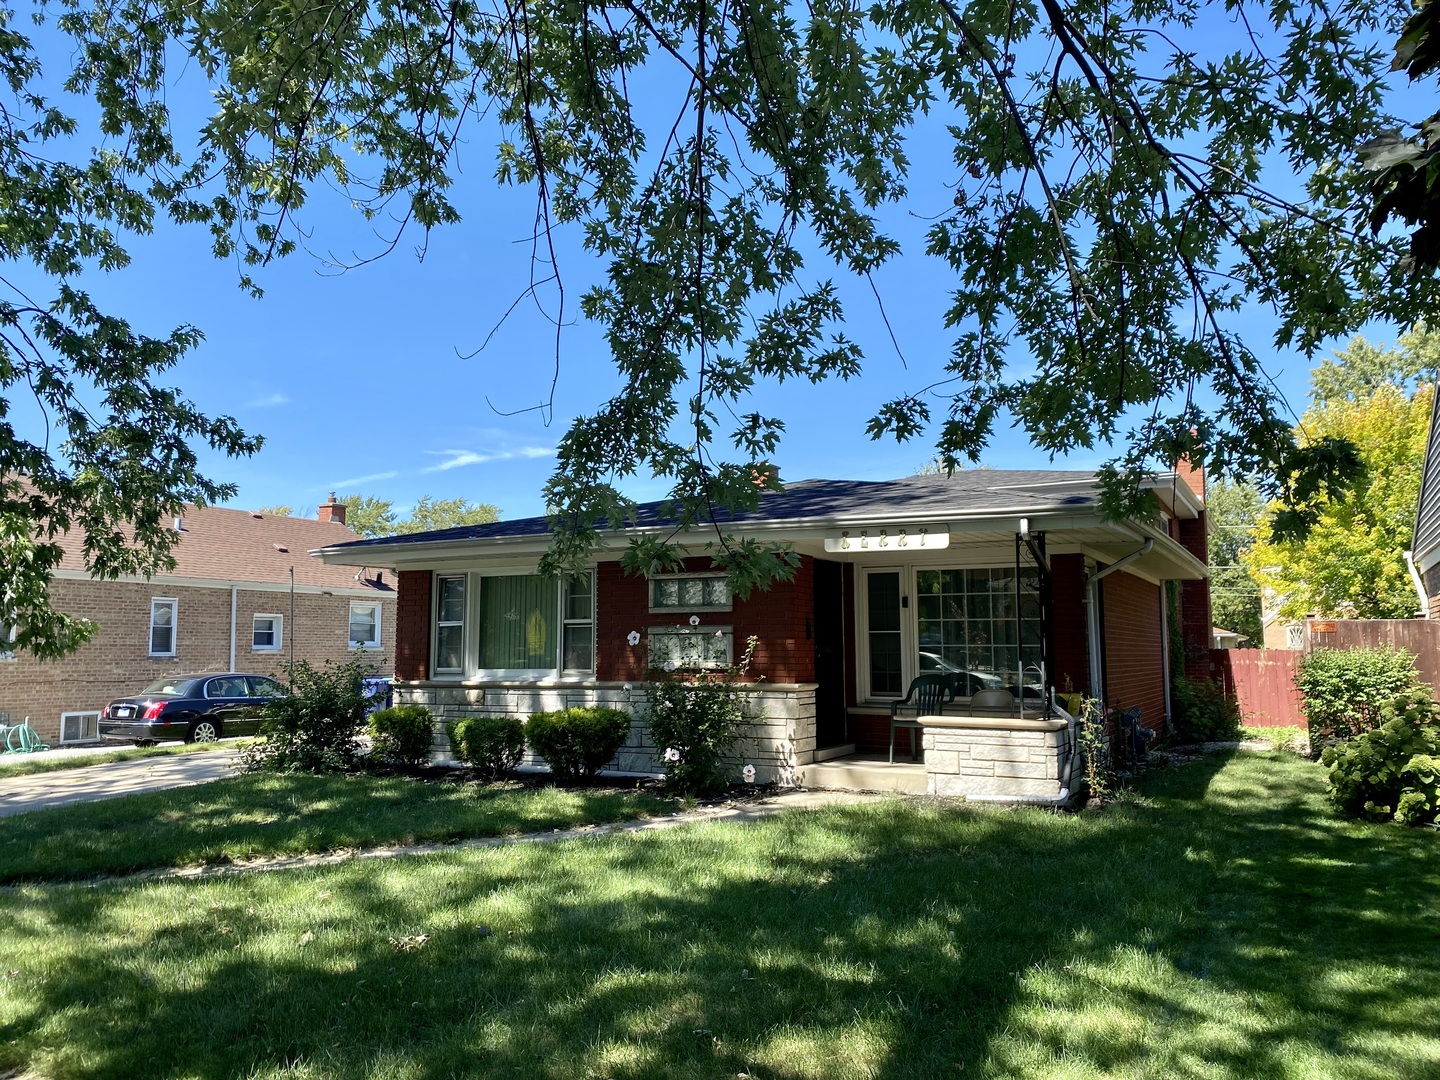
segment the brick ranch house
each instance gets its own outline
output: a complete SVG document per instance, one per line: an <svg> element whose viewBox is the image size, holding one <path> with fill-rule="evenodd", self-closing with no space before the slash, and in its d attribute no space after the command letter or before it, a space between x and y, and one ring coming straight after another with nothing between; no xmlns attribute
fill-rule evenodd
<svg viewBox="0 0 1440 1080"><path fill-rule="evenodd" d="M112 699L134 693L156 679L182 673L237 670L281 677L290 656L316 664L363 656L388 675L394 651L395 595L393 571L373 565L359 569L326 565L305 555L309 549L352 541L356 535L345 526L345 507L331 498L315 520L217 508L189 508L174 524L182 538L174 550L175 570L151 579L94 580L84 569L78 537L67 541L67 552L50 585L54 604L68 613L100 624L97 636L63 661L44 661L0 647L0 707L15 722L27 718L43 740L53 745L94 741L100 709ZM291 609L291 567L295 574Z"/></svg>
<svg viewBox="0 0 1440 1080"><path fill-rule="evenodd" d="M1098 695L1113 708L1140 708L1143 725L1158 730L1168 715L1167 623L1178 618L1191 655L1208 658L1211 628L1206 564L1203 475L1184 468L1149 480L1163 510L1154 520L1104 521L1093 473L1064 471L971 471L882 482L810 480L764 496L759 509L727 526L730 533L789 542L801 558L796 578L740 600L702 552L707 536L698 532L683 572L644 578L622 574L617 551L635 531L666 531L655 504L645 506L633 528L612 535L587 572L565 582L536 575L548 539L546 520L537 518L332 545L313 552L328 564L384 563L397 569L396 699L427 705L437 717L437 752L448 754L443 722L467 714L526 714L586 703L641 710L650 667L723 665L758 638L747 694L750 728L741 752L763 782L879 786L988 799L1055 801L1068 796L1074 743L1073 722L1046 702L1052 689ZM942 715L923 720L923 763L910 763L906 732L895 765L889 765L890 708L918 674L935 670L952 673L964 690ZM659 753L639 721L614 766L623 771L656 772ZM890 777L844 771L858 756L879 756ZM1181 581L1181 612L1166 610L1168 581ZM972 708L973 693L1004 688L1014 696L987 694Z"/></svg>

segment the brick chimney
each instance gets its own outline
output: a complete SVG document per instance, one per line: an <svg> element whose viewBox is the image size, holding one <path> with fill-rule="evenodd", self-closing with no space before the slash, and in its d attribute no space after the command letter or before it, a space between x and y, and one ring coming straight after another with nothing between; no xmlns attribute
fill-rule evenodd
<svg viewBox="0 0 1440 1080"><path fill-rule="evenodd" d="M342 525L346 525L346 505L336 501L335 493L331 492L327 502L318 507L318 520L322 522L336 522Z"/></svg>

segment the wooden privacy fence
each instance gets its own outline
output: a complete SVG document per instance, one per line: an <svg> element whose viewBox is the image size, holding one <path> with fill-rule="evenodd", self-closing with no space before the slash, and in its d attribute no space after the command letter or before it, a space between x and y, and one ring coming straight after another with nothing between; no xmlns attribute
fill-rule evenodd
<svg viewBox="0 0 1440 1080"><path fill-rule="evenodd" d="M1305 624L1305 653L1321 649L1344 649L1364 647L1391 646L1405 649L1416 655L1416 667L1421 680L1440 692L1440 620L1407 619L1403 620L1328 620L1310 619Z"/></svg>
<svg viewBox="0 0 1440 1080"><path fill-rule="evenodd" d="M1306 726L1300 696L1294 680L1302 652L1285 650L1211 650L1212 668L1223 681L1226 692L1234 698L1239 706L1243 723L1251 726L1272 727Z"/></svg>

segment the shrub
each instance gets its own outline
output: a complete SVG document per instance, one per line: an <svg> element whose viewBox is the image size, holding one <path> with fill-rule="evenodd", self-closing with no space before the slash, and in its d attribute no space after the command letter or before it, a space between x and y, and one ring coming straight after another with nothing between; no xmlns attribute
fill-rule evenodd
<svg viewBox="0 0 1440 1080"><path fill-rule="evenodd" d="M1409 825L1435 820L1440 814L1440 709L1424 687L1412 687L1394 696L1376 710L1377 726L1340 745L1325 748L1321 761L1329 768L1329 797L1337 807L1348 814L1375 819L1391 818Z"/></svg>
<svg viewBox="0 0 1440 1080"><path fill-rule="evenodd" d="M632 717L628 711L599 707L576 707L559 711L531 715L525 729L525 736L537 754L543 758L557 776L570 781L592 777L613 758L629 734Z"/></svg>
<svg viewBox="0 0 1440 1080"><path fill-rule="evenodd" d="M1414 666L1414 655L1402 649L1379 647L1342 650L1319 650L1303 658L1296 681L1302 695L1302 707L1306 715L1312 754L1318 756L1324 748L1378 727L1379 712L1399 695L1421 688Z"/></svg>
<svg viewBox="0 0 1440 1080"><path fill-rule="evenodd" d="M262 740L241 754L242 765L247 771L332 772L352 768L360 749L357 739L365 724L367 710L379 695L366 689L364 681L375 669L356 660L342 664L327 663L323 670L317 670L304 660L289 668L290 683L289 694L269 700L262 713Z"/></svg>
<svg viewBox="0 0 1440 1080"><path fill-rule="evenodd" d="M509 716L469 716L452 722L447 729L453 751L460 760L470 766L486 780L493 781L503 779L523 761L525 741L523 726L517 718Z"/></svg>
<svg viewBox="0 0 1440 1080"><path fill-rule="evenodd" d="M373 741L374 753L383 758L417 766L427 758L433 741L433 716L426 707L419 705L401 705L371 713L369 720L369 732Z"/></svg>
<svg viewBox="0 0 1440 1080"><path fill-rule="evenodd" d="M691 683L671 681L647 684L645 719L655 744L660 749L668 788L684 795L711 795L723 790L731 778L724 761L741 734L744 720L739 698L733 686L719 679L704 679Z"/></svg>
<svg viewBox="0 0 1440 1080"><path fill-rule="evenodd" d="M1196 679L1182 676L1173 682L1171 695L1172 713L1176 741L1182 744L1197 743L1238 738L1240 734L1241 716L1237 702L1226 693L1222 684L1206 679Z"/></svg>

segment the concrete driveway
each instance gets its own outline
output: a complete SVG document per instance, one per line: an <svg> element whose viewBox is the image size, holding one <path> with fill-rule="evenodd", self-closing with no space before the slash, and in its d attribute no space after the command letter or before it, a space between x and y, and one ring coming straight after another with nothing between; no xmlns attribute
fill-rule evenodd
<svg viewBox="0 0 1440 1080"><path fill-rule="evenodd" d="M235 775L239 750L222 749L205 752L162 756L94 765L0 780L0 817L52 807L199 784Z"/></svg>

